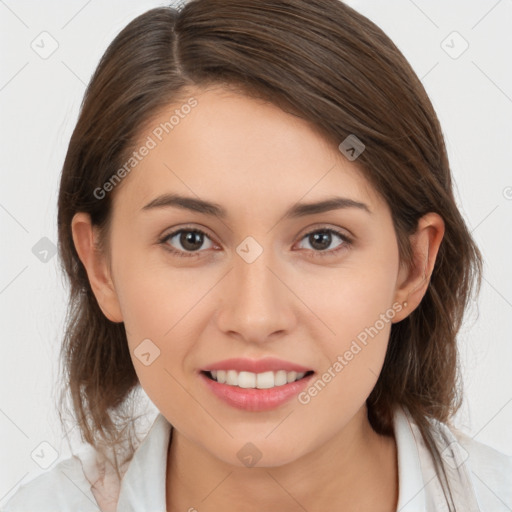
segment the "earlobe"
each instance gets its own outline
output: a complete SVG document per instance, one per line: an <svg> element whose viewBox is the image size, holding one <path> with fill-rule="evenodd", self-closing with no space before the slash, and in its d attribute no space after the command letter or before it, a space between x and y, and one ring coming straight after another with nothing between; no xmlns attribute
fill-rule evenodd
<svg viewBox="0 0 512 512"><path fill-rule="evenodd" d="M108 267L106 257L97 247L97 232L92 225L89 214L80 212L74 215L71 226L74 244L79 257L86 270L91 288L101 309L106 317L113 322L122 322L123 320L116 291Z"/></svg>
<svg viewBox="0 0 512 512"><path fill-rule="evenodd" d="M427 290L440 246L445 232L445 226L442 217L436 213L430 212L422 217L418 222L418 226L416 231L410 238L411 247L413 255L413 261L409 268L401 267L397 283L396 299L402 306L401 314L396 316L394 321L398 322L407 316L419 305Z"/></svg>

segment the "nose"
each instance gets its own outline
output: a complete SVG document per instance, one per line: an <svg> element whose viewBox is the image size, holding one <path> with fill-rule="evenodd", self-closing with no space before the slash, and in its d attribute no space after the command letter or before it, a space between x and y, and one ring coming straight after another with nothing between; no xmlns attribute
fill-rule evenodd
<svg viewBox="0 0 512 512"><path fill-rule="evenodd" d="M221 297L217 314L217 326L223 333L232 337L236 337L247 342L260 344L284 335L294 329L297 319L297 313L296 308L299 302L295 297L290 287L286 282L286 273L282 265L278 264L271 254L271 250L264 250L254 261L250 262L237 254L233 257L233 268L224 279L219 291Z"/></svg>

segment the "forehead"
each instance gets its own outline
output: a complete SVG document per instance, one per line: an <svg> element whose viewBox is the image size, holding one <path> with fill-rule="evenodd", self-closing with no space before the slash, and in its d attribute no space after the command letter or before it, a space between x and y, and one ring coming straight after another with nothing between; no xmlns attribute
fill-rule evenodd
<svg viewBox="0 0 512 512"><path fill-rule="evenodd" d="M327 141L311 123L266 101L247 96L221 86L202 88L190 88L181 99L158 112L144 128L135 147L136 151L146 146L145 154L125 179L114 197L115 202L128 202L140 207L158 194L172 191L204 198L215 196L215 202L224 204L253 205L272 202L282 203L283 207L302 198L309 200L334 192L375 204L383 202L354 162L349 162L331 142Z"/></svg>

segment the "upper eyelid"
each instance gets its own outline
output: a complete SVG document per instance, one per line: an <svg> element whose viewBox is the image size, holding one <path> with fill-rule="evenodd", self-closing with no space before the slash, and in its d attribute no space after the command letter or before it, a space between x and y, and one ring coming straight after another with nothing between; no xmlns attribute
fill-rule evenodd
<svg viewBox="0 0 512 512"><path fill-rule="evenodd" d="M179 228L170 230L168 233L161 236L159 240L166 240L171 238L175 236L179 233L183 231L187 232L188 231L192 232L193 231L202 233L209 237L213 241L215 241L215 237L209 234L208 230L206 228L200 227L185 226Z"/></svg>

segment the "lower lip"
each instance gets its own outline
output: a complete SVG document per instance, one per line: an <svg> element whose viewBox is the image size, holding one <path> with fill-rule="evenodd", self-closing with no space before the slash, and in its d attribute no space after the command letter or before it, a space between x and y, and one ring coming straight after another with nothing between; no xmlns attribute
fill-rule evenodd
<svg viewBox="0 0 512 512"><path fill-rule="evenodd" d="M208 377L200 371L200 376L211 391L218 397L230 406L247 411L266 411L274 409L287 402L304 389L314 373L295 382L267 389L248 388L244 388L222 384Z"/></svg>

